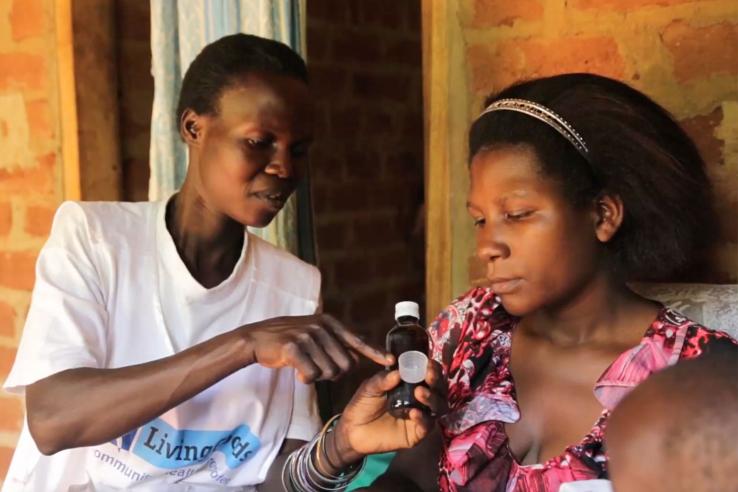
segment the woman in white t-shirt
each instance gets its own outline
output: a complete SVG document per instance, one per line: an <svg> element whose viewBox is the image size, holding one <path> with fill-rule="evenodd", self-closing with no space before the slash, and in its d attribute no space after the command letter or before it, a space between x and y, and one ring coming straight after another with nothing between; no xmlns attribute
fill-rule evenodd
<svg viewBox="0 0 738 492"><path fill-rule="evenodd" d="M15 363L4 387L26 395L27 417L3 490L65 491L148 490L280 490L285 458L320 431L312 381L335 378L350 369L359 353L382 365L393 362L390 356L367 345L319 307L320 275L315 268L245 232L245 226L265 227L292 193L305 166L312 125L312 106L304 62L285 45L240 33L214 42L197 55L184 78L177 112L181 135L189 150L189 167L182 189L166 201L145 203L64 203L57 212L49 239L38 257L36 286ZM429 420L419 414L404 422L383 414L382 393L400 380L394 371L368 380L347 410L338 441L331 432L318 433L323 454L335 464L348 432L365 441L364 453L412 446L428 431ZM319 463L320 479L337 474L339 485L351 476L351 467L343 473ZM435 408L433 397L426 391L419 398ZM315 464L302 460L298 471Z"/></svg>

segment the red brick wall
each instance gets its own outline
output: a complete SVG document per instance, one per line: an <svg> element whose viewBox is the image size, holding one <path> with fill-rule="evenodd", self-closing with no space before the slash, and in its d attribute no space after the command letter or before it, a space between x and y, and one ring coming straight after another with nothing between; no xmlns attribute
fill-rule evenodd
<svg viewBox="0 0 738 492"><path fill-rule="evenodd" d="M0 380L4 381L13 361L30 300L36 257L48 234L55 209L63 198L61 146L61 124L55 15L55 2L51 0L2 0L0 4ZM122 39L119 65L124 78L121 84L121 121L127 125L122 131L123 155L134 161L135 183L144 183L142 191L127 196L131 198L145 197L147 178L140 178L142 166L147 172L148 150L148 123L153 83L148 76L148 3L121 1L118 26ZM4 478L23 419L22 399L0 392L0 481ZM140 154L146 155L143 166L137 159ZM141 141L146 150L141 152Z"/></svg>
<svg viewBox="0 0 738 492"><path fill-rule="evenodd" d="M384 334L392 326L394 302L401 300L422 300L424 293L424 248L422 232L415 228L423 193L423 141L420 2L416 0L356 1L332 0L310 0L307 4L307 59L317 104L317 127L311 160L312 184L319 263L323 278L323 292L326 311L337 316L375 343L383 343ZM339 408L363 375L377 368L364 367L362 372L339 383L334 389L334 402Z"/></svg>
<svg viewBox="0 0 738 492"><path fill-rule="evenodd" d="M52 0L0 0L0 380L4 381L11 366L30 300L36 255L46 239L54 211L62 197L61 170L61 140L59 122L59 95L57 83L56 42L54 30L54 4ZM23 418L22 399L0 392L0 481L4 478Z"/></svg>

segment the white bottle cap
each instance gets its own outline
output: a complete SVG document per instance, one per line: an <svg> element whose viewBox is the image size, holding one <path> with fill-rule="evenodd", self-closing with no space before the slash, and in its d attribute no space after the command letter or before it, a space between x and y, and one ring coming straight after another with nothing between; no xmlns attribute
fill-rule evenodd
<svg viewBox="0 0 738 492"><path fill-rule="evenodd" d="M406 382L412 384L416 384L422 382L425 378L427 370L428 360L427 356L423 353L418 351L406 351L399 356L398 361L399 370L401 379Z"/></svg>
<svg viewBox="0 0 738 492"><path fill-rule="evenodd" d="M419 307L417 303L412 301L404 301L396 303L395 308L395 319L397 320L402 317L406 316L410 316L416 319L420 320L419 311Z"/></svg>

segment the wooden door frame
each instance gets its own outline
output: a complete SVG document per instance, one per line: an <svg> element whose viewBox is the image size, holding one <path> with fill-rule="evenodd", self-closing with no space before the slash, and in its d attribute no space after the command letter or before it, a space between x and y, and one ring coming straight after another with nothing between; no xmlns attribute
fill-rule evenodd
<svg viewBox="0 0 738 492"><path fill-rule="evenodd" d="M119 200L122 196L122 179L118 108L116 36L114 23L115 3L93 0L55 0L56 51L60 107L63 185L65 200Z"/></svg>
<svg viewBox="0 0 738 492"><path fill-rule="evenodd" d="M55 0L56 49L59 92L59 105L61 128L61 142L63 185L63 196L65 200L81 200L81 188L79 154L78 118L77 114L76 91L72 18L72 0Z"/></svg>
<svg viewBox="0 0 738 492"><path fill-rule="evenodd" d="M466 51L460 21L458 0L422 0L422 31L425 161L426 244L426 307L428 319L432 317L469 286L469 258L473 241L473 231L466 219L465 205L469 174L466 170L467 134L471 118L470 90L467 82Z"/></svg>

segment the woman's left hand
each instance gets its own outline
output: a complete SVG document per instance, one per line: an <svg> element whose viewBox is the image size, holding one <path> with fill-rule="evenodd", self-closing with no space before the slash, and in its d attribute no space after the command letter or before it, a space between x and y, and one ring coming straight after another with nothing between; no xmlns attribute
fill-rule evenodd
<svg viewBox="0 0 738 492"><path fill-rule="evenodd" d="M410 410L408 419L394 417L388 413L386 393L401 383L399 371L382 371L364 382L356 392L344 411L333 434L334 439L333 446L338 459L344 464L352 463L369 454L388 452L414 447L429 434L435 424L434 417L445 414L447 410L447 400L445 394L446 386L440 366L436 361L430 361L425 381L429 387L417 386L413 395L419 402L430 408L431 415L417 409Z"/></svg>

